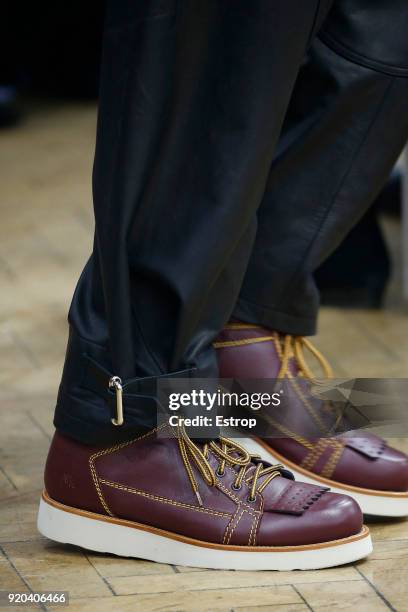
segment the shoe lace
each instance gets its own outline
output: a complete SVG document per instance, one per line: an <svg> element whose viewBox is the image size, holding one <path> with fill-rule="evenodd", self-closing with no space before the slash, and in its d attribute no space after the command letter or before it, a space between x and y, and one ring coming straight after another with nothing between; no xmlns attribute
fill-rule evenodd
<svg viewBox="0 0 408 612"><path fill-rule="evenodd" d="M290 359L294 358L299 370L299 374L313 382L317 382L306 361L304 353L304 349L310 352L319 364L326 378L332 378L333 374L332 369L328 362L319 350L308 340L302 336L296 336L289 334L283 335L273 330L270 335L244 339L215 342L213 347L220 348L227 346L238 346L262 342L273 341L281 361L281 366L277 377L282 378L287 377L292 378L293 376L290 370ZM263 329L260 325L248 323L233 322L226 325L226 330L240 330Z"/></svg>
<svg viewBox="0 0 408 612"><path fill-rule="evenodd" d="M278 378L282 378L287 377L293 380L293 375L290 369L290 359L294 358L300 375L315 385L322 387L327 386L327 379L333 378L333 372L331 366L322 354L310 341L303 337L297 336L285 335L279 344L279 335L276 334L275 345L281 358L281 366L278 374ZM329 401L323 401L323 407L334 415L335 419L329 430L324 432L326 435L335 433L338 429L345 417L344 413L345 405L336 405ZM304 348L309 351L319 364L322 370L326 380L318 380L308 366L306 360L304 353Z"/></svg>
<svg viewBox="0 0 408 612"><path fill-rule="evenodd" d="M214 343L215 348L221 348L227 346L238 346L263 342L273 342L280 361L280 368L277 375L277 379L288 378L319 427L325 435L334 434L344 419L344 408L329 401L323 401L323 406L329 412L334 413L335 421L329 431L297 384L295 377L299 376L316 386L327 387L327 379L333 378L333 372L331 366L322 354L309 340L302 336L294 336L290 334L283 335L275 331L271 331L269 335L218 342ZM324 379L317 379L308 365L305 356L306 351L312 355L318 363L324 375ZM263 329L260 325L237 322L232 322L226 325L226 330L238 330ZM293 359L299 371L295 375L291 369ZM310 393L314 395L313 390L309 389ZM323 400L319 395L318 399Z"/></svg>
<svg viewBox="0 0 408 612"><path fill-rule="evenodd" d="M280 475L284 467L279 464L265 466L260 460L260 455L251 454L242 446L233 440L220 436L217 441L212 440L207 442L200 448L188 435L183 424L179 425L177 435L179 447L182 459L193 490L201 507L203 504L196 478L193 471L191 461L195 464L205 482L210 486L215 486L217 482L216 473L219 477L223 476L227 465L236 470L236 475L232 487L236 490L240 489L244 480L250 487L248 501L255 501L256 492L261 493L273 479ZM210 451L218 460L218 467L215 472L208 459ZM249 468L254 468L255 463L255 469L248 475ZM261 484L260 479L265 477Z"/></svg>
<svg viewBox="0 0 408 612"><path fill-rule="evenodd" d="M300 374L309 380L315 383L319 382L315 377L308 365L305 358L304 349L308 350L320 365L324 375L327 378L333 378L333 372L331 366L319 350L308 340L301 336L293 336L288 334L283 337L283 342L278 344L281 361L281 366L277 378L292 377L290 369L290 359L294 358L299 370ZM278 341L279 337L277 333Z"/></svg>

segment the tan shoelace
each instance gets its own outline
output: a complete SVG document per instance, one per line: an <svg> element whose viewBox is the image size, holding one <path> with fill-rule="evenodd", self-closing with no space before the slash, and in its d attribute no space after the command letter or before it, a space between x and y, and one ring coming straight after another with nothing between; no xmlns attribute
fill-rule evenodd
<svg viewBox="0 0 408 612"><path fill-rule="evenodd" d="M220 436L217 441L211 441L204 444L202 450L192 441L185 430L184 426L178 426L178 440L181 456L193 490L201 507L203 504L197 482L191 466L191 460L193 461L204 480L209 486L215 486L217 482L216 475L222 477L227 465L233 468L239 468L232 487L236 490L240 489L250 467L254 467L252 460L261 458L257 455L252 455L242 446L233 440ZM249 476L247 484L250 484L249 501L254 503L256 492L261 493L272 480L281 474L282 465L278 464L266 467L259 461L254 470ZM210 451L216 456L219 462L217 472L213 469L209 462L208 457ZM259 482L261 477L266 477L260 485Z"/></svg>
<svg viewBox="0 0 408 612"><path fill-rule="evenodd" d="M290 359L294 358L298 367L300 374L311 381L315 382L316 380L306 361L304 354L304 349L307 349L313 356L322 368L323 373L326 378L333 378L332 368L322 354L310 341L303 337L299 336L293 336L288 334L283 337L280 354L281 360L281 366L279 371L278 378L290 377L291 373L289 367ZM279 342L279 336L277 333L277 338Z"/></svg>
<svg viewBox="0 0 408 612"><path fill-rule="evenodd" d="M282 378L287 377L294 382L294 377L290 370L290 359L294 358L300 375L307 379L313 384L319 386L326 386L328 378L333 378L332 368L324 357L320 352L310 341L303 337L294 337L290 335L285 335L282 340L276 333L275 344L281 359L281 367L277 378ZM321 422L322 431L326 436L335 434L340 424L344 418L344 410L345 406L334 405L330 402L322 400L324 408L334 414L335 420L329 431ZM321 367L326 380L316 379L306 362L303 349L306 348L315 358ZM314 412L307 399L303 397L303 401Z"/></svg>
<svg viewBox="0 0 408 612"><path fill-rule="evenodd" d="M282 335L277 332L271 332L271 334L266 336L255 336L251 338L244 338L235 340L219 341L213 343L214 348L221 348L248 345L263 342L273 341L281 360L281 365L278 378L292 377L289 366L291 358L294 358L299 369L299 374L312 381L316 380L306 361L304 354L304 349L308 350L320 365L326 378L332 378L333 375L331 367L319 350L308 340L302 336L295 336L288 334ZM258 325L246 323L230 323L226 325L226 330L239 330L262 329L262 327Z"/></svg>
<svg viewBox="0 0 408 612"><path fill-rule="evenodd" d="M277 378L288 378L324 435L334 434L343 418L343 408L324 401L323 404L326 410L334 412L335 422L330 428L330 433L296 382L296 377L299 376L310 381L313 385L321 387L327 386L327 379L333 378L333 372L328 362L319 350L307 339L301 336L294 336L289 334L283 335L273 330L269 335L214 342L214 348L222 348L240 346L272 341L278 354L281 363ZM309 352L318 363L323 373L324 379L317 379L307 364L305 356L305 350ZM254 324L238 322L233 322L226 325L226 330L263 330L261 326ZM291 359L295 362L298 369L295 375L291 370ZM310 388L312 395L314 394Z"/></svg>

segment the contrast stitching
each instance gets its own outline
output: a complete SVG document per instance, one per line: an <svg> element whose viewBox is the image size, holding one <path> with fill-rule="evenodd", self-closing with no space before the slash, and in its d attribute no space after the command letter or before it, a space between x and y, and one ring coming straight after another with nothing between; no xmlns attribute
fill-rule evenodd
<svg viewBox="0 0 408 612"><path fill-rule="evenodd" d="M313 468L325 450L330 449L333 451L328 459L326 464L319 473L324 476L328 477L332 474L343 451L344 447L343 443L336 440L320 438L315 446L315 450L309 453L302 461L300 465L304 468L310 470Z"/></svg>
<svg viewBox="0 0 408 612"><path fill-rule="evenodd" d="M326 427L320 417L315 411L313 407L304 395L300 387L294 378L288 373L287 377L290 383L293 387L299 398L304 404L311 417L314 419L316 424L323 433L327 433ZM282 348L278 340L278 336L276 333L273 338L274 345L279 357L282 359L283 355Z"/></svg>
<svg viewBox="0 0 408 612"><path fill-rule="evenodd" d="M109 508L102 494L99 484L97 475L94 466L92 459L92 457L90 457L89 461L89 465L93 481L100 501L103 507L108 514L113 517L114 515Z"/></svg>
<svg viewBox="0 0 408 612"><path fill-rule="evenodd" d="M334 451L328 461L324 467L320 472L322 476L329 478L331 477L339 461L344 449L344 445L339 442L337 448L334 448Z"/></svg>
<svg viewBox="0 0 408 612"><path fill-rule="evenodd" d="M137 489L123 485L110 481L103 479L99 479L99 482L108 486L134 494L142 496L152 500L171 505L184 508L189 510L193 510L217 516L230 518L231 514L213 510L207 508L201 507L179 502L166 498L149 493L142 490Z"/></svg>
<svg viewBox="0 0 408 612"><path fill-rule="evenodd" d="M245 502L233 494L232 492L222 485L218 480L216 486L224 492L228 496L239 505L243 505L251 512L260 512L250 506ZM234 474L235 472L228 464L224 467ZM262 494L257 491L256 492L259 496L261 500L263 499ZM209 454L210 454L216 459L217 459L215 455L209 449Z"/></svg>
<svg viewBox="0 0 408 612"><path fill-rule="evenodd" d="M254 516L254 518L249 535L248 544L248 545L255 544L256 537L255 539L256 532L256 528L260 517L258 514L258 516Z"/></svg>
<svg viewBox="0 0 408 612"><path fill-rule="evenodd" d="M292 439L302 446L310 450L314 449L314 444L310 442L304 438L298 435L291 430L274 419L267 414L264 414L262 418L274 427L284 435L284 436Z"/></svg>
<svg viewBox="0 0 408 612"><path fill-rule="evenodd" d="M229 323L225 326L224 330L243 330L254 329L258 329L261 327L260 326L256 324L244 323Z"/></svg>
<svg viewBox="0 0 408 612"><path fill-rule="evenodd" d="M242 518L245 512L246 513L251 515L249 516L254 516L245 509L243 509L235 524L232 528L227 542L225 543L229 543L230 542L235 530L238 526L238 525Z"/></svg>
<svg viewBox="0 0 408 612"><path fill-rule="evenodd" d="M212 346L216 349L223 348L240 346L253 344L263 342L272 341L274 336L263 336L265 337L260 337L246 338L238 340L224 341L214 342Z"/></svg>
<svg viewBox="0 0 408 612"><path fill-rule="evenodd" d="M241 520L245 512L254 519L253 524L257 524L259 519L261 515L255 514L254 511L250 511L242 507L241 513L237 516L240 509L239 507L236 512L227 526L222 543L226 544L230 543L233 534ZM249 540L251 540L252 534L252 528L249 536Z"/></svg>
<svg viewBox="0 0 408 612"><path fill-rule="evenodd" d="M244 506L249 511L254 513L258 513L261 511L252 508L249 506L243 501L238 498L234 495L219 482L218 481L216 486L222 490L223 492L237 503ZM262 497L260 493L258 492L257 492L260 497Z"/></svg>
<svg viewBox="0 0 408 612"><path fill-rule="evenodd" d="M326 449L330 444L328 440L324 438L320 438L317 443L314 447L313 450L308 453L303 459L300 464L303 468L307 469L311 469L315 465L317 461Z"/></svg>
<svg viewBox="0 0 408 612"><path fill-rule="evenodd" d="M228 524L225 531L223 540L223 544L228 544L231 540L231 538L244 513L249 511L244 508L242 508L240 513L237 517L238 512L240 511L240 507L238 507L236 512L229 523Z"/></svg>
<svg viewBox="0 0 408 612"><path fill-rule="evenodd" d="M236 510L235 511L225 529L223 538L222 543L225 543L226 538L232 523L235 518L240 510L240 506L237 506Z"/></svg>
<svg viewBox="0 0 408 612"><path fill-rule="evenodd" d="M253 545L256 545L257 528L260 520L263 515L264 505L264 500L262 497L261 502L261 509L260 507L261 512L255 519L252 526L248 542L249 545L251 545L251 537Z"/></svg>
<svg viewBox="0 0 408 612"><path fill-rule="evenodd" d="M162 429L168 424L164 424L156 428L143 435L131 440L97 452L90 456L89 461L89 465L92 477L96 490L97 494L102 505L105 510L110 516L114 516L105 500L100 487L95 467L95 460L100 457L114 452L130 445L138 441L148 437L152 435L161 429Z"/></svg>

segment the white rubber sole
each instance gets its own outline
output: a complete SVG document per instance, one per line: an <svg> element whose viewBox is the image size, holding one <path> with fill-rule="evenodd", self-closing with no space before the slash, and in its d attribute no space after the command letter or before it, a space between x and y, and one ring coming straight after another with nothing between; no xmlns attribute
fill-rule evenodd
<svg viewBox="0 0 408 612"><path fill-rule="evenodd" d="M329 487L334 492L348 495L354 498L359 504L364 514L369 515L388 517L404 517L408 516L408 492L391 492L378 490L366 489L345 484L322 477L300 467L290 461L272 449L265 443L256 439L248 438L239 440L250 452L260 455L272 463L280 463L293 473L297 480L321 486L323 485Z"/></svg>
<svg viewBox="0 0 408 612"><path fill-rule="evenodd" d="M110 553L121 556L141 558L162 563L187 566L217 569L252 570L302 570L326 568L352 562L365 557L373 550L368 528L364 526L360 533L341 540L305 546L269 547L218 545L200 541L129 521L103 516L69 507L51 500L45 492L40 503L38 518L38 529L44 536L58 542L76 545L95 551Z"/></svg>

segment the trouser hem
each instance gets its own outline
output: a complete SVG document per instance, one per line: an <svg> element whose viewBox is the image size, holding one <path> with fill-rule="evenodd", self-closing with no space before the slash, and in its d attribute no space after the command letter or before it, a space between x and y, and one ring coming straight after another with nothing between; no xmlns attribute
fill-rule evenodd
<svg viewBox="0 0 408 612"><path fill-rule="evenodd" d="M233 312L233 317L249 323L257 324L282 333L294 335L307 336L316 334L317 324L317 314L312 317L300 317L278 311L253 303L240 297Z"/></svg>
<svg viewBox="0 0 408 612"><path fill-rule="evenodd" d="M139 419L136 423L127 424L120 427L113 426L109 418L105 421L103 416L107 411L105 406L101 406L99 413L100 417L97 421L93 419L81 417L80 414L84 412L86 404L74 397L60 394L55 411L54 425L59 432L81 443L91 446L100 446L121 443L148 432L155 428L157 424L157 419L156 412L144 415L143 419ZM92 409L92 404L87 405Z"/></svg>
<svg viewBox="0 0 408 612"><path fill-rule="evenodd" d="M116 444L157 427L158 409L157 387L159 379L196 377L197 369L190 368L157 376L139 377L122 381L122 396L124 423L116 426L111 420L117 418L117 400L116 391L110 387L109 383L113 375L108 356L108 351L103 347L94 344L78 336L71 328L62 380L60 385L54 419L54 424L58 431L80 442L91 445Z"/></svg>

